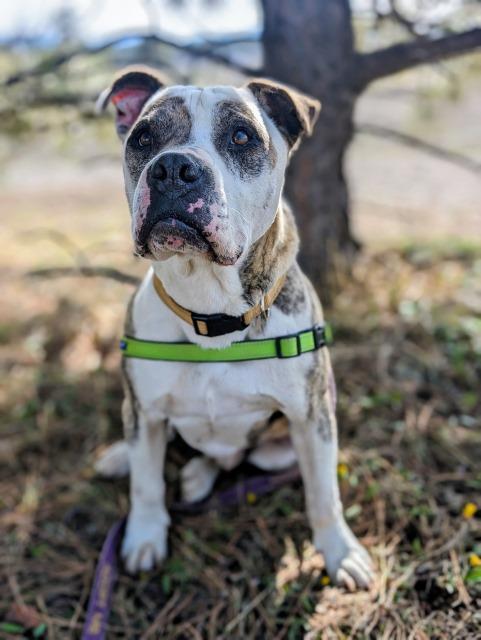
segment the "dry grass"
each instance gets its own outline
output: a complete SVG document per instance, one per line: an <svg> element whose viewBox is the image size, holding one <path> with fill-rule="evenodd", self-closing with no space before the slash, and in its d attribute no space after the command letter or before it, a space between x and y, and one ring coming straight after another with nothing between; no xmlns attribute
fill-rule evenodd
<svg viewBox="0 0 481 640"><path fill-rule="evenodd" d="M470 553L481 555L480 518L463 518L463 506L469 502L480 503L481 415L480 385L481 363L480 291L481 253L474 251L445 254L426 248L380 253L362 258L329 312L337 336L333 354L338 383L341 444L341 484L347 516L354 530L371 550L379 569L379 581L371 593L349 594L326 583L321 562L309 546L301 486L287 486L253 504L197 515L175 515L170 538L171 556L163 568L135 579L122 574L116 586L108 638L163 638L296 639L301 638L472 639L481 637L481 583L467 578ZM3 291L5 311L0 334L4 376L0 486L0 619L38 628L50 639L79 637L97 554L108 528L127 508L127 483L99 481L92 473L93 454L98 447L120 437L120 390L116 344L128 287L108 281L77 279L37 282L23 279L14 271L8 273ZM170 500L175 499L181 447L171 447L168 466ZM221 482L230 483L249 471L244 467ZM8 639L13 628L3 623L0 636ZM19 626L19 637L34 637Z"/></svg>

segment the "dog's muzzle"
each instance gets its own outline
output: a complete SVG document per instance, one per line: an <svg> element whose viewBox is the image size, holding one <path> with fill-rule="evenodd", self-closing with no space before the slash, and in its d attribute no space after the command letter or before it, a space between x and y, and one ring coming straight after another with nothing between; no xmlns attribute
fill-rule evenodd
<svg viewBox="0 0 481 640"><path fill-rule="evenodd" d="M141 191L139 198L141 206L137 216L134 232L134 238L137 250L142 256L149 252L155 254L156 250L166 249L175 251L192 250L203 253L208 253L213 251L206 233L213 218L212 210L208 203L212 201L214 186L212 171L191 154L183 153L164 153L158 157L149 168L145 177L139 187Z"/></svg>

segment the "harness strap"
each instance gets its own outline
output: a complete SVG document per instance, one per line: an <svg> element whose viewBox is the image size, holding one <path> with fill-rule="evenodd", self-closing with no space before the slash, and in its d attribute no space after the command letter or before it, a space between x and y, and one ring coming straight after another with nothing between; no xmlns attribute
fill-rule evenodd
<svg viewBox="0 0 481 640"><path fill-rule="evenodd" d="M196 362L227 362L257 360L275 358L285 359L299 356L304 353L314 351L326 345L331 339L330 326L317 324L311 328L298 333L274 338L236 342L225 348L203 348L196 344L183 342L179 343L149 341L127 336L121 340L120 347L125 357L154 360Z"/></svg>

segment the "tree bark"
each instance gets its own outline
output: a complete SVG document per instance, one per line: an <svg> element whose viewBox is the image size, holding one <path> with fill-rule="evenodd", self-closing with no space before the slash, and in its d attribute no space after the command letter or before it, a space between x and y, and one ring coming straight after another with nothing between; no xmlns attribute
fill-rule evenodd
<svg viewBox="0 0 481 640"><path fill-rule="evenodd" d="M266 75L292 85L321 100L322 108L320 117L312 137L304 142L292 160L286 183L287 195L294 208L301 234L301 264L316 286L321 288L336 262L336 257L352 253L358 244L352 238L349 221L349 203L343 164L345 151L353 133L353 109L356 97L352 77L355 55L351 22L351 12L348 0L299 0L295 3L290 0L262 0L264 12L264 68Z"/></svg>
<svg viewBox="0 0 481 640"><path fill-rule="evenodd" d="M301 264L316 286L321 288L338 263L338 258L352 255L358 246L350 231L349 200L344 171L344 156L353 134L353 111L357 97L372 81L416 66L477 49L481 46L481 27L435 39L419 38L367 54L358 54L354 47L349 0L266 0L262 0L264 15L264 71L266 75L297 87L321 100L322 110L313 137L304 142L291 164L287 175L286 192L294 207L301 234Z"/></svg>

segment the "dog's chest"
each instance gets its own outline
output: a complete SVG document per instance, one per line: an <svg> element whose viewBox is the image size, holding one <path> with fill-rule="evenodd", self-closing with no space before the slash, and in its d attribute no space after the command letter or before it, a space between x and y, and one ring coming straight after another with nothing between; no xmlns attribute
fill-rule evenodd
<svg viewBox="0 0 481 640"><path fill-rule="evenodd" d="M265 372L262 363L238 363L234 366L224 363L189 364L140 362L136 363L137 375L142 382L139 400L153 420L163 417L175 428L189 445L212 457L220 457L232 455L249 446L256 431L264 425L278 406L265 387Z"/></svg>
<svg viewBox="0 0 481 640"><path fill-rule="evenodd" d="M169 362L131 359L128 363L127 373L137 396L137 404L150 423L154 424L164 420L174 427L191 446L214 458L233 455L255 444L255 434L264 427L272 414L278 410L285 412L286 403L292 411L302 412L306 401L303 381L313 361L307 354L300 358L258 360L226 363L216 362ZM172 342L185 341L185 327L159 299L151 283L151 279L148 275L134 300L133 319L136 336L142 339ZM308 325L311 318L287 315L276 309L272 309L268 325L262 338L291 334ZM199 300L210 300L208 288L202 289L203 279L197 283ZM214 299L212 309L206 308L206 312L214 312L216 305ZM231 315L236 310L226 309ZM216 342L214 347L223 347Z"/></svg>

